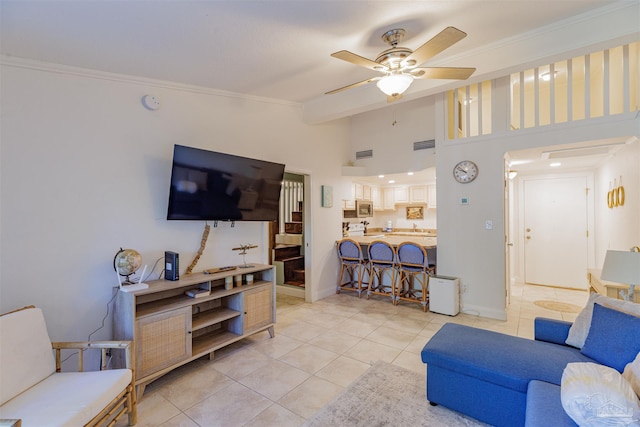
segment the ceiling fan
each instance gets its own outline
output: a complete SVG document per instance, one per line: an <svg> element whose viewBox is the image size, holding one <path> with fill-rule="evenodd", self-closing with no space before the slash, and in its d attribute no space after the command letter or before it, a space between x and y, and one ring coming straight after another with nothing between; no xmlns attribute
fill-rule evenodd
<svg viewBox="0 0 640 427"><path fill-rule="evenodd" d="M452 79L465 80L477 69L473 68L447 67L417 67L431 58L466 37L466 33L454 27L448 27L414 51L408 48L397 46L404 37L405 29L393 29L386 32L380 37L392 47L380 53L374 61L345 50L335 52L330 56L385 74L356 83L336 89L325 94L331 94L364 85L376 81L379 89L387 95L388 103L402 98L402 93L408 89L414 79Z"/></svg>

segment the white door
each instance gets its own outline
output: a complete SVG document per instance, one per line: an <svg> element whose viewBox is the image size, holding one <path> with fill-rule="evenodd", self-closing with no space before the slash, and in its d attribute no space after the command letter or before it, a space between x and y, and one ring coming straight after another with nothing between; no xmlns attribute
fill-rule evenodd
<svg viewBox="0 0 640 427"><path fill-rule="evenodd" d="M524 235L525 283L562 287L586 289L586 273L588 262L588 246L587 181L586 176L566 177L532 179L524 181Z"/></svg>

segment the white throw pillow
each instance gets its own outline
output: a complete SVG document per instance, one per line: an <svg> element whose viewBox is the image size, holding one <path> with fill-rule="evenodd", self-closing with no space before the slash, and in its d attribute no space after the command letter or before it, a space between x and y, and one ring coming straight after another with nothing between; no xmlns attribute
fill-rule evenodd
<svg viewBox="0 0 640 427"><path fill-rule="evenodd" d="M640 317L640 305L630 301L616 299L595 293L591 293L586 305L578 315L570 328L568 335L565 343L578 348L582 348L588 335L591 323L594 303L596 302L606 307L611 308L629 314Z"/></svg>
<svg viewBox="0 0 640 427"><path fill-rule="evenodd" d="M561 399L564 410L580 427L613 426L640 426L640 402L630 385L619 372L612 368L594 363L568 363L563 373L561 384Z"/></svg>
<svg viewBox="0 0 640 427"><path fill-rule="evenodd" d="M634 360L626 365L622 375L629 383L638 397L640 397L640 354L639 352Z"/></svg>

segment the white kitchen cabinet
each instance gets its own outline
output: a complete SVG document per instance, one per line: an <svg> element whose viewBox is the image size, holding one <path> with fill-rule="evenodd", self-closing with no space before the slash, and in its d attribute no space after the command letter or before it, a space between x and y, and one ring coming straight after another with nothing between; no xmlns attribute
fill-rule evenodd
<svg viewBox="0 0 640 427"><path fill-rule="evenodd" d="M398 187L394 187L394 202L395 204L404 203L409 203L408 190L409 189L405 186L402 186Z"/></svg>
<svg viewBox="0 0 640 427"><path fill-rule="evenodd" d="M363 200L368 201L372 201L372 187L368 185L362 185L363 192L362 199Z"/></svg>
<svg viewBox="0 0 640 427"><path fill-rule="evenodd" d="M380 210L384 209L384 208L381 195L381 189L378 187L371 187L371 196L374 210Z"/></svg>
<svg viewBox="0 0 640 427"><path fill-rule="evenodd" d="M427 186L411 186L409 189L409 195L410 203L415 203L426 204L428 197L428 191Z"/></svg>
<svg viewBox="0 0 640 427"><path fill-rule="evenodd" d="M351 187L351 191L350 198L345 200L343 200L343 209L347 209L351 210L355 209L356 189L356 184L352 183Z"/></svg>
<svg viewBox="0 0 640 427"><path fill-rule="evenodd" d="M363 185L359 183L355 183L354 185L355 189L355 200L363 200L363 194L364 192Z"/></svg>
<svg viewBox="0 0 640 427"><path fill-rule="evenodd" d="M395 191L394 188L390 187L391 188L383 188L382 194L383 209L386 210L393 210L395 207L395 200L394 195Z"/></svg>
<svg viewBox="0 0 640 427"><path fill-rule="evenodd" d="M427 208L436 208L437 204L436 191L436 185L429 185L428 188L428 195Z"/></svg>

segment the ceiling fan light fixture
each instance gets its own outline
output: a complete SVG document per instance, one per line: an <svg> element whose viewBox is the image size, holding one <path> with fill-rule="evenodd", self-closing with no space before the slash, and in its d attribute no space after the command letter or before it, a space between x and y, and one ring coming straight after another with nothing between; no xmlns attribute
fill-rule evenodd
<svg viewBox="0 0 640 427"><path fill-rule="evenodd" d="M377 83L378 88L384 93L388 96L392 96L399 95L406 91L409 87L413 81L413 76L406 74L391 74L381 78Z"/></svg>

